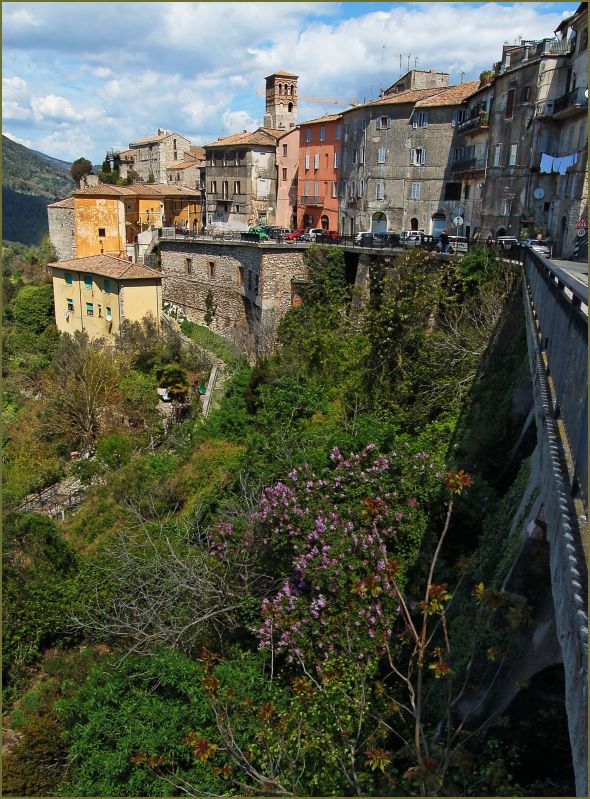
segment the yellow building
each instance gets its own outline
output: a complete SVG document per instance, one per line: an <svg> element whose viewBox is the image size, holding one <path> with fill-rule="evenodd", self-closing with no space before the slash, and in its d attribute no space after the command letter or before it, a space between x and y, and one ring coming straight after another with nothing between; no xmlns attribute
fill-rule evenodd
<svg viewBox="0 0 590 799"><path fill-rule="evenodd" d="M105 254L136 257L134 246L141 234L151 230L155 232L165 226L176 226L187 227L196 232L200 231L201 209L200 191L167 184L133 184L129 186L113 186L106 183L79 189L74 192L74 222L75 252L78 257Z"/></svg>
<svg viewBox="0 0 590 799"><path fill-rule="evenodd" d="M53 279L56 325L60 331L72 334L76 330L85 331L90 338L107 338L117 335L123 320L139 321L148 315L152 315L160 331L160 314L162 302L160 272L110 255L95 255L49 264Z"/></svg>

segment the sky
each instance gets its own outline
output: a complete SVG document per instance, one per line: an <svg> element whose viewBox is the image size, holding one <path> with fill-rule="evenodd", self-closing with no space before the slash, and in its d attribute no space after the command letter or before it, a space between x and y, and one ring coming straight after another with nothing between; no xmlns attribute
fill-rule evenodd
<svg viewBox="0 0 590 799"><path fill-rule="evenodd" d="M82 157L101 164L108 149L125 149L128 143L164 128L188 137L194 145L205 144L229 133L254 130L264 122L264 77L280 69L297 74L299 95L343 102L372 100L410 67L449 72L449 84L475 79L501 57L503 43L552 37L557 24L575 10L579 3L523 2L508 3L350 2L165 2L3 2L2 124L4 134L26 146L67 161ZM299 122L339 110L339 106L323 102L299 101Z"/></svg>

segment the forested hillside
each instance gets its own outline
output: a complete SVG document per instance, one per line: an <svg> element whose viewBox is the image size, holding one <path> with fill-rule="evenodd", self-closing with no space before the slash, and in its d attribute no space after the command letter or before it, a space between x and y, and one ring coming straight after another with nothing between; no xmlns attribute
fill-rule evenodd
<svg viewBox="0 0 590 799"><path fill-rule="evenodd" d="M31 150L2 135L2 158L3 172L2 176L3 202L3 238L8 241L17 241L27 244L39 244L48 229L46 207L48 203L70 196L74 187L74 183L69 172L69 164Z"/></svg>
<svg viewBox="0 0 590 799"><path fill-rule="evenodd" d="M563 711L534 701L521 718L502 717L475 728L454 712L476 661L476 681L490 686L528 613L520 598L499 591L510 554L506 522L527 462L503 470L528 410L510 401L527 371L517 272L484 249L445 261L419 250L376 260L370 270L370 296L359 295L348 285L342 251L311 247L306 255L311 276L301 305L290 310L279 326L277 352L250 365L207 330L185 321L183 334L157 338L149 321L126 328L113 349L83 336L59 337L51 321L51 300L41 272L24 268L20 251L13 256L21 277L8 274L4 408L5 495L3 608L5 728L13 738L2 770L5 795L128 796L264 795L268 796L571 795L571 774L563 764ZM22 500L67 475L85 486L85 499L62 520L17 509ZM210 366L201 346L214 350L227 364L224 392L206 420L189 385L205 382ZM177 399L167 425L157 404L156 387L167 386ZM69 462L70 450L90 453L90 458Z"/></svg>

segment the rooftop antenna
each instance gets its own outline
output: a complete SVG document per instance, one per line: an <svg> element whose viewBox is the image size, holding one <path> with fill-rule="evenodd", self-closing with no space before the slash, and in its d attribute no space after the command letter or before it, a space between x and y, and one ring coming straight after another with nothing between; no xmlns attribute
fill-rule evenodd
<svg viewBox="0 0 590 799"><path fill-rule="evenodd" d="M463 83L464 73L465 75L464 71L461 71L460 74L460 83Z"/></svg>
<svg viewBox="0 0 590 799"><path fill-rule="evenodd" d="M410 62L411 54L407 54L407 70L409 73L410 69Z"/></svg>
<svg viewBox="0 0 590 799"><path fill-rule="evenodd" d="M419 57L416 56L414 59L414 68L416 71L417 67L417 62L420 60Z"/></svg>
<svg viewBox="0 0 590 799"><path fill-rule="evenodd" d="M400 78L402 74L402 54L400 54L399 59L400 57L399 75Z"/></svg>

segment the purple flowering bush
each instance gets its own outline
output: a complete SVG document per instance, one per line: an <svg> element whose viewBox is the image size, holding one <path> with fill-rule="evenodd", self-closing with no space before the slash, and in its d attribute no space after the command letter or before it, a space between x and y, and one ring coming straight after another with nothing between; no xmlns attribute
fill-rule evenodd
<svg viewBox="0 0 590 799"><path fill-rule="evenodd" d="M402 586L405 569L415 559L426 528L428 501L439 485L440 474L425 452L380 455L373 444L358 453L344 456L337 447L330 454L331 467L319 476L306 465L291 470L285 480L265 489L257 509L241 529L228 523L218 525L211 533L212 550L223 560L245 560L246 551L259 547L261 558L275 558L275 575L279 577L279 589L262 601L262 623L256 631L262 649L267 647L274 653L285 652L289 660L307 661L311 655L315 661L342 655L361 659L382 653L399 611L393 581Z"/></svg>

